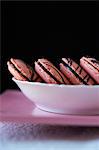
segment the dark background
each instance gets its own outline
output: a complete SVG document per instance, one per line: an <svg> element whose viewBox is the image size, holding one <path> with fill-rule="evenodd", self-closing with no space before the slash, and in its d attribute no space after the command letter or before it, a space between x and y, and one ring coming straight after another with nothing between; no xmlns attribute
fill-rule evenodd
<svg viewBox="0 0 99 150"><path fill-rule="evenodd" d="M98 59L99 59L99 25L98 21L99 17L99 8L98 3L94 2L2 2L2 39L1 72L1 92L8 88L17 88L16 84L11 80L12 77L8 71L7 68L6 62L12 57L18 58L22 59L28 63L31 63L38 58L45 57L49 59L57 65L61 57L70 57L78 61L82 55L89 55Z"/></svg>

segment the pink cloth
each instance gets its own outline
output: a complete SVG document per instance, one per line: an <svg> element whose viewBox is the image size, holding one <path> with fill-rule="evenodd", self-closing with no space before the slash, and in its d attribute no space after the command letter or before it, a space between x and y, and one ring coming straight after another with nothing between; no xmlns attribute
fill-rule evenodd
<svg viewBox="0 0 99 150"><path fill-rule="evenodd" d="M99 150L99 127L72 127L68 126L70 123L70 119L73 124L75 123L73 122L76 118L79 123L79 117L70 118L70 116L60 115L44 112L35 108L35 107L31 102L26 99L20 91L6 91L2 96L0 100L0 121L1 119L0 126L0 149L7 150L47 150L61 150L59 149L66 150L67 148L70 150L89 150L87 149L94 150ZM55 125L56 120L55 119L57 116L57 124L59 121L66 120L64 121L63 122L63 126L59 125ZM96 121L97 125L99 125L98 123L99 119L95 118L94 122ZM83 117L82 121L87 121L88 119L88 118L84 119ZM47 119L50 122L48 123L50 124L46 124ZM54 119L55 123L51 122L50 121ZM89 115L89 121L91 120L90 117ZM34 119L34 118L38 118L39 119ZM12 105L13 103L14 101L14 105ZM6 100L5 98L6 95ZM28 109L25 108L27 107ZM31 116L30 118L28 117ZM6 119L9 118L8 120ZM3 118L3 123L2 121Z"/></svg>
<svg viewBox="0 0 99 150"><path fill-rule="evenodd" d="M0 110L0 119L1 121L18 122L25 122L45 124L50 124L55 125L53 124L64 125L70 125L75 126L73 125L90 126L98 126L99 128L99 115L93 116L69 115L63 115L46 112L39 109L29 100L19 91L13 90L7 90L1 95L0 100L1 105Z"/></svg>

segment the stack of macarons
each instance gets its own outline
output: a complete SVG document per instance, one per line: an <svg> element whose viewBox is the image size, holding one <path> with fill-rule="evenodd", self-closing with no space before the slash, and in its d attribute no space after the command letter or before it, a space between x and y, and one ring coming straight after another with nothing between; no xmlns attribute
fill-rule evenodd
<svg viewBox="0 0 99 150"><path fill-rule="evenodd" d="M24 62L23 60L11 58L7 63L8 67L8 69L13 76L18 80L33 82L42 82L54 84L58 84L77 85L81 84L88 85L95 85L99 84L99 61L94 58L88 57L82 57L80 60L80 64L77 64L75 61L70 58L62 58L60 63L59 64L59 69L51 62L48 59L44 58L38 59L38 60L34 62L34 68L30 65Z"/></svg>

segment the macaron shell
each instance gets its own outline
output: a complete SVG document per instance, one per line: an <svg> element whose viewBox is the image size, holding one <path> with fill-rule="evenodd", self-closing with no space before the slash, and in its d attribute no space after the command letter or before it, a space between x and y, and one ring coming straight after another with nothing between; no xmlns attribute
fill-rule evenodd
<svg viewBox="0 0 99 150"><path fill-rule="evenodd" d="M15 79L19 80L26 81L26 77L25 79L21 74L16 71L18 70L15 70L14 65L13 67L13 63L12 65L8 60L7 65L8 65L8 69L12 75L13 75Z"/></svg>
<svg viewBox="0 0 99 150"><path fill-rule="evenodd" d="M99 61L94 58L90 57L82 57L81 59L87 60L88 62L98 69L99 72Z"/></svg>
<svg viewBox="0 0 99 150"><path fill-rule="evenodd" d="M35 62L35 69L36 71L40 76L46 83L50 83L57 84L57 83L54 79L50 77L51 76L47 74L38 64L38 63Z"/></svg>
<svg viewBox="0 0 99 150"><path fill-rule="evenodd" d="M11 58L10 60L19 71L30 80L31 80L31 77L33 73L33 71L31 67L23 61L19 59L15 59Z"/></svg>
<svg viewBox="0 0 99 150"><path fill-rule="evenodd" d="M99 71L96 69L91 65L84 60L88 58L86 58L84 57L80 59L80 64L86 71L87 73L88 71L88 75L89 73L91 77L99 84ZM89 59L88 60L89 62ZM92 65L92 62L91 63ZM94 64L93 63L93 65L94 65Z"/></svg>
<svg viewBox="0 0 99 150"><path fill-rule="evenodd" d="M74 61L73 60L72 67L77 74L89 85L91 85L95 84L95 82L88 73L84 70L82 66L79 65Z"/></svg>
<svg viewBox="0 0 99 150"><path fill-rule="evenodd" d="M76 85L80 84L84 84L81 82L80 82L78 78L67 68L61 63L58 65L60 65L60 69L62 73L66 76L71 83Z"/></svg>
<svg viewBox="0 0 99 150"><path fill-rule="evenodd" d="M34 71L33 77L31 79L32 81L37 82L42 82L43 81L41 77Z"/></svg>
<svg viewBox="0 0 99 150"><path fill-rule="evenodd" d="M60 69L70 80L73 84L82 84L87 83L85 84L91 85L95 84L95 82L88 74L83 68L74 61L72 59L68 58L69 59L63 58L61 59L72 68L70 69L74 69L73 70L77 75L77 76L68 68L70 67L67 67L63 65L64 66L60 65ZM80 78L80 79L77 77L78 75Z"/></svg>
<svg viewBox="0 0 99 150"><path fill-rule="evenodd" d="M44 69L45 67L47 71L48 70L60 83L60 84L64 83L62 84L70 84L66 77L54 66L51 62L46 59L38 59L38 62L42 64L44 67ZM44 74L43 79L46 79L44 80L48 83L56 83L57 85L57 81L56 81L47 73L42 69L41 70L41 74ZM40 71L39 71L39 75L40 75ZM42 67L38 68L40 69Z"/></svg>

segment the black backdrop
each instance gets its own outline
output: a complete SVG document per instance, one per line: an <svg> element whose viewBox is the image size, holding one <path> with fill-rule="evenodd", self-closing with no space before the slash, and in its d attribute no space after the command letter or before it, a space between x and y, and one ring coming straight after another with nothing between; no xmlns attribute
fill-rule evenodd
<svg viewBox="0 0 99 150"><path fill-rule="evenodd" d="M11 80L11 76L7 69L7 65L6 64L7 60L13 57L22 59L27 62L30 63L37 59L37 58L44 57L48 58L54 62L58 63L61 57L69 56L75 59L75 60L79 60L80 57L84 55L89 55L94 57L99 58L99 26L98 22L99 16L99 8L97 2L33 2L2 2L2 56L1 67L2 65L1 76L1 92L8 88L18 88Z"/></svg>

